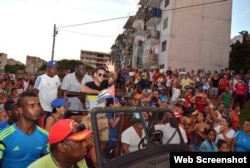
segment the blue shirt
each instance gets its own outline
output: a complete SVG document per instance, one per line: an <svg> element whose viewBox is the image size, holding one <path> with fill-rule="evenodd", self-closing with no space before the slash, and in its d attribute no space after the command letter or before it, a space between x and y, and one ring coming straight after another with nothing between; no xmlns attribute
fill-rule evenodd
<svg viewBox="0 0 250 168"><path fill-rule="evenodd" d="M161 102L167 102L168 101L168 97L165 95L160 94L159 99L160 97Z"/></svg>
<svg viewBox="0 0 250 168"><path fill-rule="evenodd" d="M217 152L217 147L215 142L212 142L212 144L209 143L208 140L204 140L200 146L199 151L200 152Z"/></svg>
<svg viewBox="0 0 250 168"><path fill-rule="evenodd" d="M0 159L2 159L2 168L27 168L28 165L39 158L40 158L40 156L49 152L48 149L47 141L48 139L48 135L47 131L37 126L32 134L27 134L22 131L18 128L16 124L14 124L10 126L1 131L0 136Z"/></svg>
<svg viewBox="0 0 250 168"><path fill-rule="evenodd" d="M111 147L115 147L118 134L118 126L113 127L115 128L109 126L109 137L108 146ZM106 113L106 116L108 120L112 120L111 119L115 120L114 115L114 113Z"/></svg>
<svg viewBox="0 0 250 168"><path fill-rule="evenodd" d="M235 136L236 140L235 145L235 151L238 152L250 152L250 136L248 135L246 135L244 131L238 131Z"/></svg>
<svg viewBox="0 0 250 168"><path fill-rule="evenodd" d="M3 120L5 121L0 122L0 131L8 126L8 120Z"/></svg>

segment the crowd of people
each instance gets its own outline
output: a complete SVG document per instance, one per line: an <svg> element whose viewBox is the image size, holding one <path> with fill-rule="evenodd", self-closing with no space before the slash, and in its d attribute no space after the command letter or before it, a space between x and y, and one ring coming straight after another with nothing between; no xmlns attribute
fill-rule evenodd
<svg viewBox="0 0 250 168"><path fill-rule="evenodd" d="M116 70L114 63L107 61L104 67L98 67L92 72L86 72L86 66L82 63L75 64L75 71L67 74L61 79L57 75L58 62L49 60L45 73L37 77L35 82L24 79L14 79L7 75L0 78L0 167L31 167L98 167L95 153L90 116L87 112L94 107L101 107L108 106L115 107L128 106L169 108L173 111L177 119L186 147L185 151L198 152L243 152L250 152L250 119L246 119L241 126L239 116L246 102L250 100L250 70L246 73L232 71L228 69L223 69L219 72L206 71L202 69L195 71L186 71L185 68L163 71L157 68L139 70L135 69L124 69ZM121 151L116 151L115 157L138 150L138 143L145 135L141 118L132 118L129 126L120 134L120 143L118 143L118 126L124 113L115 114L107 112L98 114L97 120L100 138L101 151L105 153L107 149L113 148L121 143ZM112 85L116 86L116 98L108 99L101 103L97 101L97 96ZM158 124L153 128L167 134L166 128L170 126L163 127ZM177 136L172 142L164 139L165 134L161 143L172 143L180 141Z"/></svg>
<svg viewBox="0 0 250 168"><path fill-rule="evenodd" d="M188 151L221 151L220 148L221 144L227 144L227 147L225 151L250 151L250 119L246 119L243 125L240 125L240 120L239 116L246 102L249 101L250 91L250 70L246 74L241 70L240 72L232 71L228 68L213 72L202 69L196 71L186 71L185 68L172 70L170 66L166 72L162 71L158 68L148 70L146 69L140 71L131 69L124 69L119 71L117 85L127 97L129 97L130 102L126 101L125 103L141 106L158 107L167 107L173 110L181 127L185 130L184 136L186 136L188 144ZM239 134L243 135L244 137L239 138Z"/></svg>

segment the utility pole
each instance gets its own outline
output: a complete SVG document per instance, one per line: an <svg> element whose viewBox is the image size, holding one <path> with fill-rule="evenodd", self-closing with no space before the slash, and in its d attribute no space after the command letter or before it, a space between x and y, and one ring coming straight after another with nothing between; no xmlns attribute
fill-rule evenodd
<svg viewBox="0 0 250 168"><path fill-rule="evenodd" d="M53 40L52 51L52 55L51 60L54 60L54 54L55 42L55 38L58 33L58 30L56 30L56 24L54 24L53 36Z"/></svg>

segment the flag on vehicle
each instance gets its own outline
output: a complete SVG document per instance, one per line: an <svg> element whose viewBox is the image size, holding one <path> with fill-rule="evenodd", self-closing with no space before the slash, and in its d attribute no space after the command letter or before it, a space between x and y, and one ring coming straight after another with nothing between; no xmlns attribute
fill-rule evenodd
<svg viewBox="0 0 250 168"><path fill-rule="evenodd" d="M102 100L107 98L111 98L115 97L115 88L113 84L112 86L111 86L108 88L102 91L97 97L97 102L101 101Z"/></svg>

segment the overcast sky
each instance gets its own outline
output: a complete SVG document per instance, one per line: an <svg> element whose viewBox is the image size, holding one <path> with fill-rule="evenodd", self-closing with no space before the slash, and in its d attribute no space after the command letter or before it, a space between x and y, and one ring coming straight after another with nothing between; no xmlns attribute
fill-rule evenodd
<svg viewBox="0 0 250 168"><path fill-rule="evenodd" d="M46 61L50 61L51 57L53 37L53 27L55 23L58 28L58 34L56 38L54 58L56 60L67 59L80 59L80 50L88 50L104 52L110 52L110 49L118 34L123 33L123 27L128 18L119 19L107 22L77 26L63 27L64 26L72 25L129 16L134 15L138 8L138 4L139 0L0 0L0 52L8 54L8 58L13 58L22 62L25 63L27 55L40 57ZM233 0L233 6L232 29L231 37L237 35L239 31L246 30L250 32L250 24L249 20L250 12L250 0Z"/></svg>

